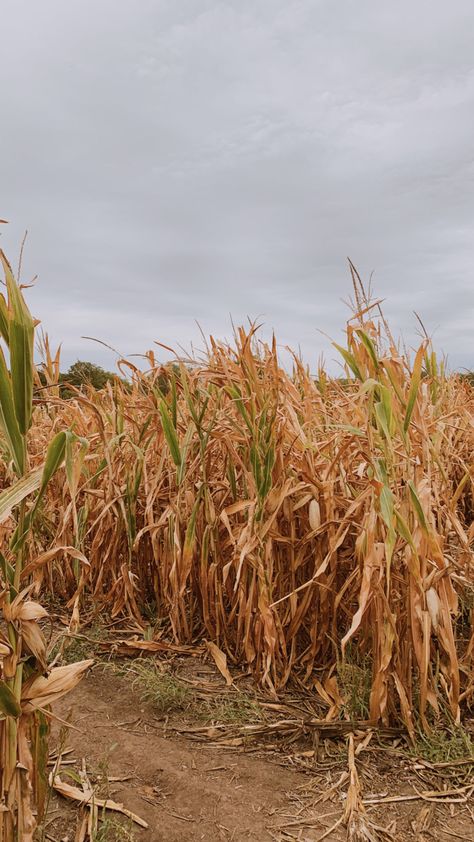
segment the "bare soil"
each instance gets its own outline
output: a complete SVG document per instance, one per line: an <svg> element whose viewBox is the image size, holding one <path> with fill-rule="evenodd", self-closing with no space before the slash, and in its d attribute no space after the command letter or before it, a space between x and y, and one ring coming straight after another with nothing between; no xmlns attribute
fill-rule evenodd
<svg viewBox="0 0 474 842"><path fill-rule="evenodd" d="M68 745L74 752L66 757L76 762L65 769L81 768L82 761L91 776L100 774L109 778L107 795L148 822L148 830L133 826L133 836L107 836L104 842L131 838L137 842L178 842L200 840L211 842L239 842L244 840L317 842L342 816L347 783L336 785L347 768L345 742L341 741L319 762L311 758L311 745L227 747L218 746L210 739L194 741L176 732L183 720L158 716L152 706L143 703L128 677L117 675L99 664L67 698L55 707L55 715L69 719L76 728L69 730ZM404 795L412 800L367 807L366 817L372 824L389 830L389 835L373 835L373 839L422 842L474 839L474 805L460 797L444 807L415 797L417 792L448 786L438 776L428 778L400 753L386 752L371 746L356 759L364 797ZM81 819L78 806L55 794L50 801L45 839L73 842ZM349 838L343 823L325 837L333 842ZM58 740L58 724L53 730L53 743ZM192 725L187 715L185 726Z"/></svg>

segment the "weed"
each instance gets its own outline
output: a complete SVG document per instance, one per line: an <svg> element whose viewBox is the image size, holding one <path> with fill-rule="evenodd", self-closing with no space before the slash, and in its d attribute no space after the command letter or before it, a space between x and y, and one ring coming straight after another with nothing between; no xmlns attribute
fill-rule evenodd
<svg viewBox="0 0 474 842"><path fill-rule="evenodd" d="M250 694L242 693L232 694L228 693L213 699L205 703L202 712L206 719L210 719L215 722L219 722L229 724L242 724L261 721L264 717L264 712L258 703Z"/></svg>
<svg viewBox="0 0 474 842"><path fill-rule="evenodd" d="M372 667L369 658L357 658L353 648L348 647L345 661L338 664L337 669L337 675L338 681L344 701L343 710L351 719L364 720L369 719L370 701L370 695L372 683Z"/></svg>
<svg viewBox="0 0 474 842"><path fill-rule="evenodd" d="M472 758L474 767L474 742L470 734L463 726L452 723L443 727L433 727L430 732L423 733L420 729L412 751L416 756L433 763L467 759Z"/></svg>
<svg viewBox="0 0 474 842"><path fill-rule="evenodd" d="M164 714L176 710L181 710L189 704L192 698L191 691L180 679L168 672L163 672L153 663L146 659L137 659L127 671L134 675L132 686L138 689L142 700L151 704L159 713Z"/></svg>
<svg viewBox="0 0 474 842"><path fill-rule="evenodd" d="M100 825L93 837L93 842L133 842L136 838L132 829L131 823L124 823L117 819L110 817L105 817L100 823Z"/></svg>
<svg viewBox="0 0 474 842"><path fill-rule="evenodd" d="M67 632L58 636L53 645L49 653L50 657L54 659L59 656L62 664L68 664L91 657L97 657L96 646L105 636L105 630L101 625L97 624L88 629L87 635L69 635Z"/></svg>

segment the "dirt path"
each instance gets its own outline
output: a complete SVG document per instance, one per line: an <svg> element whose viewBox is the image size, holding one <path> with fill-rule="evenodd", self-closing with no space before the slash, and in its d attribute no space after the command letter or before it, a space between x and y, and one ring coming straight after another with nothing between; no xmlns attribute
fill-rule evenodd
<svg viewBox="0 0 474 842"><path fill-rule="evenodd" d="M258 840L264 842L278 838L277 831L285 824L284 811L295 812L289 801L289 794L308 781L305 775L270 763L251 754L238 753L184 740L170 732L163 737L164 724L156 721L125 681L113 675L97 672L90 675L55 711L65 718L73 708L72 721L81 731L70 731L68 743L73 748L75 759L86 758L88 770L106 769L110 778L130 776L126 782L112 782L111 796L147 821L149 831L134 829L136 842L176 842L202 840L210 842L228 840ZM73 840L76 822L76 810L64 810L64 800L60 799L61 814L48 830L55 838ZM322 833L330 819L324 819L319 827ZM333 834L332 839L344 839L343 835ZM320 813L332 812L327 806Z"/></svg>
<svg viewBox="0 0 474 842"><path fill-rule="evenodd" d="M284 757L218 747L212 742L193 742L177 735L171 724L156 716L153 708L141 702L128 677L120 677L99 665L68 698L54 708L56 714L71 721L77 730L71 730L67 739L77 769L84 758L89 775L109 778L108 795L148 822L148 831L133 825L133 836L126 828L120 834L112 831L97 838L101 842L179 842L199 840L210 842L291 842L316 842L341 816L346 786L336 787L329 799L319 802L320 795L338 779L345 765L343 761L329 772L314 768L314 775L291 767ZM417 800L368 809L373 822L391 828L391 838L397 842L449 842L454 839L474 842L474 814L470 804L454 804L447 808ZM365 792L387 795L414 793L413 780L408 778L402 761L390 761L374 752L375 760L357 760ZM46 838L55 842L75 842L79 810L55 795L50 805ZM329 842L341 842L348 837L342 825L328 835Z"/></svg>

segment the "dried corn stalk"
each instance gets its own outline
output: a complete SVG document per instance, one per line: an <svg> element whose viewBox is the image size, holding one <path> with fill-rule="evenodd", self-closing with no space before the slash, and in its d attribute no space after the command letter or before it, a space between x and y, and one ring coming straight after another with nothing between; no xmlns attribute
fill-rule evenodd
<svg viewBox="0 0 474 842"><path fill-rule="evenodd" d="M39 534L34 538L38 556L46 560L31 572L35 582L75 603L84 590L116 616L126 611L140 621L144 604L154 604L157 620L166 621L175 643L185 645L198 638L213 642L231 663L246 663L268 688L282 688L294 673L326 703L329 716L351 715L348 689L342 685L343 660L366 673L368 718L374 722L404 722L410 731L447 706L455 719L473 695L474 626L470 605L474 588L473 541L473 390L467 381L446 375L429 342L423 340L412 361L395 343L377 305L370 304L355 275L357 310L347 326L346 346L339 347L344 367L343 378L330 378L322 368L313 377L297 356L291 374L280 365L275 342L268 346L257 341L255 328L237 330L232 345L210 340L205 356L162 367L150 351L145 373L126 360L120 366L130 380L112 383L99 393L87 388L66 401L45 389L32 421L30 466L36 469L44 459L48 442L56 429L74 428L76 474L50 480L43 504L55 529L55 545L75 548L90 562L90 568L66 552L51 557ZM54 354L45 361L54 385Z"/></svg>

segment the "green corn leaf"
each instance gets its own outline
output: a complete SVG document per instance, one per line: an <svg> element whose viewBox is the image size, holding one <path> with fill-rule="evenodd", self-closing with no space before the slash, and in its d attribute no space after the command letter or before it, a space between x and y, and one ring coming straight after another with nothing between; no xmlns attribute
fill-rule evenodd
<svg viewBox="0 0 474 842"><path fill-rule="evenodd" d="M252 468L254 478L257 489L260 489L262 473L261 468L260 456L257 447L253 443L250 448L250 457Z"/></svg>
<svg viewBox="0 0 474 842"><path fill-rule="evenodd" d="M14 484L0 493L0 523L4 522L10 515L13 508L17 506L24 499L30 494L37 490L40 486L41 480L41 468L32 472L25 477L19 480Z"/></svg>
<svg viewBox="0 0 474 842"><path fill-rule="evenodd" d="M4 578L6 582L13 586L14 580L14 569L7 559L6 559L2 553L0 553L0 568L2 572Z"/></svg>
<svg viewBox="0 0 474 842"><path fill-rule="evenodd" d="M48 447L42 473L41 484L38 498L42 497L51 479L63 462L65 457L67 435L67 431L61 431L54 436Z"/></svg>
<svg viewBox="0 0 474 842"><path fill-rule="evenodd" d="M2 349L0 349L0 427L8 446L17 474L23 475L25 467L25 448L23 438L20 432L14 406L11 377L7 367L4 355Z"/></svg>
<svg viewBox="0 0 474 842"><path fill-rule="evenodd" d="M204 418L205 413L210 400L210 395L208 395L204 400L202 404L198 419L198 426L200 427Z"/></svg>
<svg viewBox="0 0 474 842"><path fill-rule="evenodd" d="M413 368L412 379L407 404L404 422L404 431L407 432L409 426L415 403L419 388L421 377L421 373L424 353L425 351L425 345L422 345L418 350Z"/></svg>
<svg viewBox="0 0 474 842"><path fill-rule="evenodd" d="M356 333L357 333L368 353L377 371L379 367L379 363L375 347L372 341L368 335L361 329L357 329Z"/></svg>
<svg viewBox="0 0 474 842"><path fill-rule="evenodd" d="M199 426L198 415L196 411L195 405L190 392L188 380L188 374L185 367L181 362L180 367L180 377L181 383L183 387L184 394L189 411L194 422L197 428Z"/></svg>
<svg viewBox="0 0 474 842"><path fill-rule="evenodd" d="M390 437L389 419L387 419L385 405L380 401L375 403L374 409L378 423L384 434L387 441L390 441L391 435Z"/></svg>
<svg viewBox="0 0 474 842"><path fill-rule="evenodd" d="M0 680L0 712L5 716L9 716L17 718L21 715L21 707L13 692L4 680Z"/></svg>
<svg viewBox="0 0 474 842"><path fill-rule="evenodd" d="M88 481L90 487L95 488L97 484L97 480L100 476L106 469L108 464L106 457L100 460L97 470L90 477Z"/></svg>
<svg viewBox="0 0 474 842"><path fill-rule="evenodd" d="M253 433L253 427L245 406L242 396L239 390L236 386L232 385L227 388L227 392L234 401L238 410L250 432Z"/></svg>
<svg viewBox="0 0 474 842"><path fill-rule="evenodd" d="M9 333L9 343L13 399L17 421L21 433L25 435L30 427L32 412L33 380L34 363L33 358L34 330L34 322L22 295L20 288L15 280L9 264L3 253L0 249L0 259L3 265L7 284L10 314Z"/></svg>
<svg viewBox="0 0 474 842"><path fill-rule="evenodd" d="M4 295L0 293L0 335L4 340L8 348L9 345L9 316L7 303Z"/></svg>
<svg viewBox="0 0 474 842"><path fill-rule="evenodd" d="M50 731L48 716L41 711L36 711L34 715L36 720L36 727L31 729L31 751L33 756L34 788L36 795L37 809L39 818L44 816L45 807L49 796L50 790L48 782L48 739Z"/></svg>
<svg viewBox="0 0 474 842"><path fill-rule="evenodd" d="M260 497L265 498L270 490L272 483L272 473L275 462L275 451L273 447L270 447L267 452L264 463L263 472L260 488Z"/></svg>
<svg viewBox="0 0 474 842"><path fill-rule="evenodd" d="M394 422L392 407L392 396L390 390L385 386L380 385L380 394L382 403L384 407L388 427L391 435L395 427Z"/></svg>
<svg viewBox="0 0 474 842"><path fill-rule="evenodd" d="M40 474L39 491L33 508L27 513L24 519L22 531L17 527L10 543L11 550L16 553L20 550L26 539L31 528L40 503L43 497L50 480L64 461L66 442L66 431L60 431L51 441L48 448L42 470Z"/></svg>
<svg viewBox="0 0 474 842"><path fill-rule="evenodd" d="M178 468L181 464L182 460L177 433L171 419L166 405L164 401L160 401L160 413L163 430L173 461Z"/></svg>
<svg viewBox="0 0 474 842"><path fill-rule="evenodd" d="M364 379L354 357L351 353L341 346L336 343L333 343L334 347L338 350L353 373L358 380L363 381Z"/></svg>
<svg viewBox="0 0 474 842"><path fill-rule="evenodd" d="M384 485L380 493L380 507L383 519L389 530L393 530L394 506L394 496L390 489Z"/></svg>
<svg viewBox="0 0 474 842"><path fill-rule="evenodd" d="M145 441L145 437L152 420L152 416L149 415L142 427L140 433L138 440L138 444L146 450L150 442L153 438L153 433L149 436L148 441Z"/></svg>
<svg viewBox="0 0 474 842"><path fill-rule="evenodd" d="M408 485L411 499L415 509L417 516L419 522L424 532L428 535L429 529L422 506L412 481L409 481Z"/></svg>
<svg viewBox="0 0 474 842"><path fill-rule="evenodd" d="M404 396L396 379L391 369L390 361L385 361L384 365L384 369L390 381L390 383L399 401L403 408L405 408L406 404Z"/></svg>
<svg viewBox="0 0 474 842"><path fill-rule="evenodd" d="M375 469L375 475L379 481L383 483L384 485L388 487L388 479L387 468L384 458L377 458L374 465Z"/></svg>
<svg viewBox="0 0 474 842"><path fill-rule="evenodd" d="M395 509L395 515L397 523L397 527L400 534L409 545L415 553L416 550L413 539L408 526L406 522L403 518L401 514Z"/></svg>

